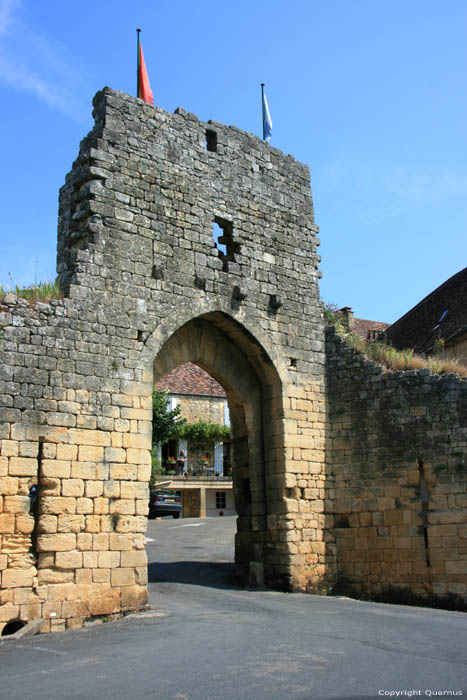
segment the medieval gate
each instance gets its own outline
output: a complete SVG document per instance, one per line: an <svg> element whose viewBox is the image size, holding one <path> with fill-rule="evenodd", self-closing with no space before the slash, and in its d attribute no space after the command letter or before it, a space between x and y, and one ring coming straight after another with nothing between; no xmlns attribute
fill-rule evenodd
<svg viewBox="0 0 467 700"><path fill-rule="evenodd" d="M238 521L235 558L251 581L304 590L324 575L324 339L318 289L318 255L308 168L251 135L215 122L204 123L180 108L173 115L106 87L94 100L95 127L85 139L60 195L57 269L65 299L29 308L18 299L7 298L2 309L8 367L3 380L15 383L17 400L3 401L1 474L5 477L0 564L3 592L0 625L14 618L46 617L52 629L80 624L84 618L135 609L146 600L146 555L144 550L151 440L151 394L156 379L183 362L193 361L211 373L226 389L232 421L234 482ZM29 512L29 490L37 484L38 506ZM220 229L220 238L213 237L213 224Z"/></svg>

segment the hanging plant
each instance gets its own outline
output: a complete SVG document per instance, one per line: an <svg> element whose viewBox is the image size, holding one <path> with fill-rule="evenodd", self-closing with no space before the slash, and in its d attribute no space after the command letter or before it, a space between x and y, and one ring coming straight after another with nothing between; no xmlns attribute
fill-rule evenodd
<svg viewBox="0 0 467 700"><path fill-rule="evenodd" d="M181 427L178 433L179 437L188 441L194 446L200 447L208 444L212 444L218 442L222 442L230 439L230 427L214 423L210 423L201 420L195 423L187 423Z"/></svg>

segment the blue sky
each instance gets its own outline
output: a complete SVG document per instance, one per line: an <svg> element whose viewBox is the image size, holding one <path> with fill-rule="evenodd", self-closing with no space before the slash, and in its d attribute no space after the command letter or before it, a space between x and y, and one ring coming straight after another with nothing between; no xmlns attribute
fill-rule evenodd
<svg viewBox="0 0 467 700"><path fill-rule="evenodd" d="M136 28L141 27L145 59L156 104L171 112L180 105L204 120L213 119L261 135L260 83L264 81L273 123L271 144L310 166L316 220L320 227L322 270L321 294L325 301L351 306L358 317L393 322L446 279L467 265L467 148L466 144L467 2L459 0L238 0L234 3L211 0L166 1L86 0L71 4L60 0L0 0L0 97L3 126L0 133L2 212L1 221L0 284L25 284L55 277L57 193L78 152L79 142L92 127L92 96L104 86L135 94Z"/></svg>

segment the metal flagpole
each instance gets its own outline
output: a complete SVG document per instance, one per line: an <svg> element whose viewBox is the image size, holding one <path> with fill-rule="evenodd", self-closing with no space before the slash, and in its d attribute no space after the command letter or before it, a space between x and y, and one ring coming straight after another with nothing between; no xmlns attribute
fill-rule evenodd
<svg viewBox="0 0 467 700"><path fill-rule="evenodd" d="M264 141L265 139L265 118L264 97L264 83L261 83L262 106L262 130L263 135L262 137Z"/></svg>
<svg viewBox="0 0 467 700"><path fill-rule="evenodd" d="M136 96L138 99L139 95L139 79L140 69L139 71L140 65L140 35L141 29L137 29L137 82L137 92Z"/></svg>

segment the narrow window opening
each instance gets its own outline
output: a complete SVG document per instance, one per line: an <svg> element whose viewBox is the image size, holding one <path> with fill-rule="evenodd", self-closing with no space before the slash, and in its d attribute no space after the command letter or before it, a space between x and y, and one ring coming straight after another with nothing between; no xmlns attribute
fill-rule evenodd
<svg viewBox="0 0 467 700"><path fill-rule="evenodd" d="M422 459L419 456L418 461L420 480L420 495L422 507L422 525L424 540L425 556L427 568L431 566L429 550L428 525L428 515L429 495L428 488L424 472L424 467Z"/></svg>
<svg viewBox="0 0 467 700"><path fill-rule="evenodd" d="M218 251L218 254L223 263L223 270L228 272L228 263L235 260L235 255L240 252L240 247L239 243L234 241L233 234L233 223L231 222L216 216L213 222L213 239Z"/></svg>
<svg viewBox="0 0 467 700"><path fill-rule="evenodd" d="M223 256L227 256L227 246L219 241L222 239L224 234L223 228L215 221L213 223L213 238L215 243L218 250Z"/></svg>
<svg viewBox="0 0 467 700"><path fill-rule="evenodd" d="M217 133L211 129L207 129L206 132L206 137L205 146L207 151L212 152L217 152Z"/></svg>
<svg viewBox="0 0 467 700"><path fill-rule="evenodd" d="M34 519L34 524L31 536L31 553L37 558L37 548L38 530L41 495L42 467L44 456L44 450L45 436L39 436L38 441L37 481L38 482L32 484L29 491L30 505L30 515L32 515Z"/></svg>

